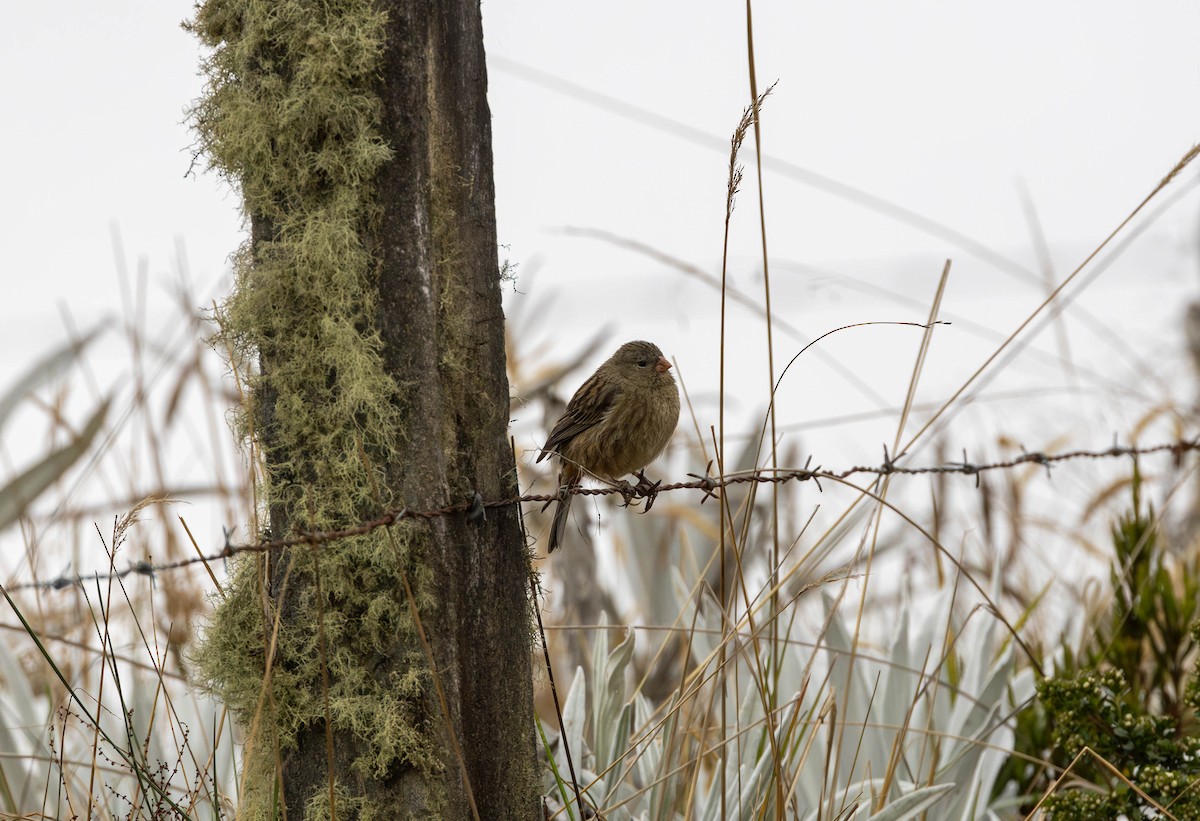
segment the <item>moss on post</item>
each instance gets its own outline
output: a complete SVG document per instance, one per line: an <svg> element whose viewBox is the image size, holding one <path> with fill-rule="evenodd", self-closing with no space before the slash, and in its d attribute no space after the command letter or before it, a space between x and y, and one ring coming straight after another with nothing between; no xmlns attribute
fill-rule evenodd
<svg viewBox="0 0 1200 821"><path fill-rule="evenodd" d="M405 390L384 371L375 316L374 261L364 241L378 213L375 177L393 153L380 137L378 82L385 18L373 2L358 0L315 3L296 0L210 0L199 7L191 28L212 51L207 63L208 89L193 111L194 124L212 167L237 185L256 231L235 259L236 288L220 310L222 332L241 362L258 363L246 373L250 399L238 412L238 430L266 447L265 501L275 535L345 526L394 499L379 500L367 467L393 462L405 439L399 407ZM444 765L431 737L421 696L429 673L419 653L392 659L397 647L417 647L399 573L423 566L410 560L421 550L417 528L396 527L394 545L383 532L309 550L267 557L237 557L225 597L218 602L203 643L194 654L201 678L229 705L247 732L245 790L238 817L275 818L277 762L293 750L302 731L326 722L320 628L324 627L331 727L356 739L349 768L364 778L378 778L401 766L431 772ZM394 818L360 797L339 802L338 818ZM329 818L329 791L318 788L306 801L305 818ZM432 606L427 579L409 578L422 606ZM284 606L272 659L267 661L279 611Z"/></svg>

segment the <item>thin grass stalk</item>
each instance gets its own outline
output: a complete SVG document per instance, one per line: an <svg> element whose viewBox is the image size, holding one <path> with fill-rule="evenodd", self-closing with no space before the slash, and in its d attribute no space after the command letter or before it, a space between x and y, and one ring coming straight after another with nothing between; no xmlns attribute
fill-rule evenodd
<svg viewBox="0 0 1200 821"><path fill-rule="evenodd" d="M767 671L763 669L763 659L758 636L760 631L755 626L753 601L749 594L742 560L743 552L739 547L738 540L733 540L732 552L736 569L735 581L742 595L745 611L743 616L749 627L751 639L751 649L748 667L754 676L755 688L763 704L767 725L766 735L772 758L772 765L777 782L782 783L781 759L777 745L772 717L774 713L771 694L774 690ZM753 491L748 495L745 519L748 525L753 509ZM775 610L768 612L766 624L774 636ZM740 667L734 664L735 692L742 692L736 678ZM721 639L723 643L729 641L736 633L732 632ZM776 645L772 642L770 652L773 659ZM748 544L743 533L742 545ZM727 497L724 493L722 499L723 506ZM768 665L774 675L774 668ZM768 595L767 602L772 600Z"/></svg>
<svg viewBox="0 0 1200 821"><path fill-rule="evenodd" d="M837 480L837 482L860 492L864 496L885 507L899 517L929 542L954 565L964 578L968 580L983 600L990 614L1004 626L1016 644L1020 647L1030 663L1039 675L1044 675L1038 657L1029 646L1019 635L1015 627L1003 615L998 605L984 588L971 574L969 568L943 545L936 541L927 530L906 513L879 495L865 488L847 480Z"/></svg>
<svg viewBox="0 0 1200 821"><path fill-rule="evenodd" d="M737 678L738 668L736 656L731 660L728 656L727 646L738 628L732 623L732 609L734 605L732 587L741 576L741 557L733 527L734 519L733 511L729 507L727 493L722 493L717 500L721 510L720 579L721 592L718 601L721 617L721 633L715 675L719 676L720 709L721 721L718 741L719 749L722 818L728 818L727 797L728 732L729 728L727 715L728 683L731 662L734 678L734 693L740 694ZM726 474L724 462L724 442L714 442L717 451L718 473L723 478ZM738 732L733 736L738 742L737 756L740 760L740 712L734 717L739 721ZM732 579L727 577L728 556L737 571ZM739 786L741 771L739 767L738 772ZM718 691L714 688L714 698Z"/></svg>
<svg viewBox="0 0 1200 821"><path fill-rule="evenodd" d="M736 199L743 177L743 170L737 159L740 149L761 100L756 98L744 112L730 141L730 153L722 252L719 373L719 406L716 451L719 477L723 480L725 475L725 370L727 321L728 259L730 228ZM719 504L721 525L719 531L721 605L723 630L729 621L728 581L726 577L727 552L726 529L732 527L732 517L723 493ZM728 726L727 707L728 694L726 677L722 674L720 706L720 794L722 817L727 817L726 792L727 749L724 743ZM718 663L718 670L725 670L725 645L729 637L723 635ZM740 557L735 556L735 561L740 564Z"/></svg>
<svg viewBox="0 0 1200 821"><path fill-rule="evenodd" d="M97 582L97 606L101 608L104 625L103 641L109 647L110 653L107 659L107 663L111 669L112 686L115 688L120 706L124 739L132 772L136 780L137 790L131 816L141 807L143 801L148 800L151 790L165 796L165 789L160 787L154 780L149 763L147 747L139 745L130 716L132 712L126 700L125 690L122 685L119 667L112 656L115 651L110 630L112 607L112 586L115 580L109 579L107 597L103 596ZM118 541L114 534L112 555L115 556ZM98 703L98 716L103 713L103 707ZM96 797L92 792L91 796L94 801Z"/></svg>
<svg viewBox="0 0 1200 821"><path fill-rule="evenodd" d="M27 634L64 688L68 704L73 703L78 707L83 721L94 728L99 728L100 737L130 769L135 776L140 778L142 771L131 747L127 749L118 744L101 726L99 720L100 710L94 715L89 707L85 704L48 651L38 634L6 589L0 584L0 592L26 630ZM70 803L70 793L66 786L67 775L65 754L67 717L70 713L66 707L60 740L60 770L63 791L60 795ZM154 792L174 809L182 810L168 793L151 780L150 786ZM89 611L98 634L103 630L89 603ZM108 658L112 657L111 641L104 643L108 650ZM104 610L103 604L98 601L97 606Z"/></svg>
<svg viewBox="0 0 1200 821"><path fill-rule="evenodd" d="M920 379L932 339L933 328L938 324L941 306L947 285L952 261L946 260L927 318L918 353L906 393L892 446L894 459L898 459L903 455L899 448L901 439L911 413Z"/></svg>
<svg viewBox="0 0 1200 821"><path fill-rule="evenodd" d="M584 805L581 794L578 777L575 770L562 714L561 705L553 675L552 667L544 627L542 623L539 603L541 598L537 584L532 573L530 577L532 599L539 630L545 662L558 724L560 741L562 742L577 806L582 814ZM538 727L548 754L548 745L539 720ZM569 802L564 794L564 805L570 818L574 818L569 807ZM551 755L551 767L555 766Z"/></svg>
<svg viewBox="0 0 1200 821"><path fill-rule="evenodd" d="M570 809L570 799L566 792L564 784L558 766L549 750L550 743L540 719L535 714L535 724L546 755L548 764L554 776L568 821L575 821L574 813ZM582 809L582 803L577 797L577 803Z"/></svg>
<svg viewBox="0 0 1200 821"><path fill-rule="evenodd" d="M223 717L214 724L213 729L210 761L205 764L204 776L208 773L208 764L211 764L213 790L212 791L212 798L215 821L219 821L221 817L220 806L220 783L216 755L223 725ZM189 806L189 812L193 808Z"/></svg>
<svg viewBox="0 0 1200 821"><path fill-rule="evenodd" d="M101 639L100 677L97 695L97 722L93 732L91 769L89 779L89 797L95 797L96 764L98 753L100 731L99 718L103 714L102 702L106 679L106 672L108 664L107 651L110 645L108 638L109 627L107 609L104 613L104 623ZM111 574L115 569L116 544L110 552L97 525L97 533L109 556L109 569ZM111 575L108 581L109 595L111 595L113 579ZM91 798L89 798L89 811L91 806ZM99 596L99 586L97 590Z"/></svg>
<svg viewBox="0 0 1200 821"><path fill-rule="evenodd" d="M776 420L774 390L773 321L762 167L761 122L761 110L756 104L753 126L756 153L755 158L764 285L765 324L767 348L769 401L768 410L771 428L770 453L772 471L777 470L778 464ZM768 684L768 707L773 708L777 702L780 661L778 651L778 593L772 593L769 614L771 655L769 668L773 678ZM780 557L779 526L779 487L771 488L772 518L771 587L776 590ZM759 100L756 71L751 0L746 0L747 52L751 100ZM782 779L777 778L777 817L782 811Z"/></svg>
<svg viewBox="0 0 1200 821"><path fill-rule="evenodd" d="M926 679L922 679L918 687L917 698L926 697L933 703L937 697L938 691L942 689L942 677L939 672L946 667L954 651L954 646L961 631L954 632L950 615L957 601L961 576L957 576L947 608L948 615L942 640L944 649L934 668L934 672ZM921 754L922 759L928 754L927 784L932 785L936 776L940 750L941 738L935 738L931 732L934 719L934 712L931 708L926 715L926 725ZM930 650L926 652L927 665Z"/></svg>
<svg viewBox="0 0 1200 821"><path fill-rule="evenodd" d="M120 587L142 645L148 657L159 662L148 665L149 669L156 674L156 687L155 704L161 691L169 716L175 720L169 723L172 736L180 747L181 751L186 748L197 771L201 770L200 764L191 749L190 743L182 741L175 736L176 727L182 724L160 665L166 666L161 654L151 647L141 620L137 614L136 609L123 580L118 577L116 581ZM127 529L135 520L134 518L145 502L126 516L122 526ZM147 746L157 715L157 709L151 712L147 736ZM156 626L157 622L154 616L154 599L152 595L149 600L152 611L151 616L151 624ZM155 628L155 647L157 647L157 629Z"/></svg>
<svg viewBox="0 0 1200 821"><path fill-rule="evenodd" d="M719 396L717 446L715 455L720 479L724 480L725 406L725 383L727 286L729 234L735 196L740 184L742 173L737 161L738 150L746 129L740 123L731 140L722 254L719 344ZM719 506L719 582L721 589L722 628L724 636L725 622L724 613L726 549L726 505ZM724 744L720 744L719 756L721 816L727 818L726 793L726 757ZM727 698L726 685L722 679L721 686L719 739L724 741L727 724L726 702ZM718 657L718 669L724 669L724 649Z"/></svg>
<svg viewBox="0 0 1200 821"><path fill-rule="evenodd" d="M59 776L56 780L57 793L55 803L56 809L65 800L74 817L78 816L66 785L65 753L66 739L66 722L65 717L61 723L59 738L59 752L56 761ZM52 771L48 771L46 792L43 799L43 815L48 815L45 811L49 793L49 782ZM53 742L53 735L50 740Z"/></svg>
<svg viewBox="0 0 1200 821"><path fill-rule="evenodd" d="M876 805L876 811L882 810L886 803L886 797L894 781L899 763L903 759L904 747L904 742L910 728L913 715L922 696L929 653L928 649L915 692L910 700L902 723L893 737L891 750L879 792L879 799ZM930 783L932 783L937 758L936 753L930 757ZM932 724L931 717L926 724Z"/></svg>
<svg viewBox="0 0 1200 821"><path fill-rule="evenodd" d="M202 558L201 562L214 586L214 588L223 599L225 596L224 589L217 578L208 561ZM185 520L182 516L177 516L185 532L197 555L203 557L203 553Z"/></svg>
<svg viewBox="0 0 1200 821"><path fill-rule="evenodd" d="M754 676L755 687L763 704L768 723L767 741L771 749L773 771L777 779L781 781L780 759L775 737L775 727L770 723L773 712L769 699L769 693L772 689L767 672L763 668L763 656L760 645L760 632L754 625L754 604L759 598L751 599L745 579L742 546L748 544L749 534L757 485L752 485L740 511L742 524L739 537L734 537L731 529L731 553L736 571L730 583L742 594L745 610L742 618L748 623L752 648L747 665ZM728 507L727 494L722 494L718 502L725 510L724 518L732 523L736 517ZM733 664L734 692L741 694L740 675L740 665ZM733 603L731 598L723 607L726 620L731 616ZM736 630L722 637L722 645L736 634ZM737 753L741 760L741 744L739 739ZM772 624L774 620L769 618L767 624ZM739 795L741 793L739 768Z"/></svg>
<svg viewBox="0 0 1200 821"><path fill-rule="evenodd" d="M575 770L564 723L544 626L541 614L541 598L536 572L531 567L529 576L531 595L531 603L537 622L540 639L559 730L559 736L563 745L577 805L582 816L584 806L581 795L578 777ZM522 538L522 543L527 545L529 539L524 520L524 508L518 504L517 511ZM510 446L513 450L514 464L519 464L514 438L510 437ZM538 725L545 746L545 736L539 720ZM568 816L572 818L569 808L569 802L564 799L564 805L568 810Z"/></svg>
<svg viewBox="0 0 1200 821"><path fill-rule="evenodd" d="M903 405L901 416L893 443L894 458L900 458L900 440L915 402L916 388L920 374L923 370L931 341L933 325L941 314L941 306L945 291L952 262L947 259L927 319L927 330L923 335L916 364ZM936 551L933 551L934 563L939 587L945 582L944 569ZM935 524L936 522L936 503L935 505ZM936 526L933 534L937 536Z"/></svg>
<svg viewBox="0 0 1200 821"><path fill-rule="evenodd" d="M650 784L644 785L630 796L617 803L604 808L608 811L621 807L633 800L639 795L647 791L655 784L663 783L665 779L674 776L690 766L699 764L711 750L698 749L696 755L663 774L660 778ZM745 736L752 732L765 728L768 718L764 716L745 727L739 727L733 737L725 740L725 744L735 743L738 736ZM667 712L669 714L659 721L650 733L643 736L643 740L650 737L661 729L671 714L676 714L682 707L682 702ZM805 694L801 692L780 706L773 720L778 718L778 713L799 705ZM685 818L692 818L691 807L689 803L684 814Z"/></svg>

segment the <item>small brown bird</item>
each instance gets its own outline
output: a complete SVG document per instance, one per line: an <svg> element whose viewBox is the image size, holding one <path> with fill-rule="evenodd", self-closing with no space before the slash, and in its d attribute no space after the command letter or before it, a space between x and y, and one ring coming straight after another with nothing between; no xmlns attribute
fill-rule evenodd
<svg viewBox="0 0 1200 821"><path fill-rule="evenodd" d="M663 451L676 427L680 410L678 389L669 371L672 366L656 345L645 341L632 341L623 345L587 379L574 395L550 435L537 462L556 452L560 465L559 481L561 494L557 503L548 549L551 553L563 542L572 495L566 491L578 485L585 473L614 483L623 476L640 471Z"/></svg>

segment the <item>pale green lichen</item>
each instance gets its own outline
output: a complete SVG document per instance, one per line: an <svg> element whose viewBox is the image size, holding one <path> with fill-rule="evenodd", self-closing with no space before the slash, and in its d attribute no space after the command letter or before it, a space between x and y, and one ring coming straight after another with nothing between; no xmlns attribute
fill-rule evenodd
<svg viewBox="0 0 1200 821"><path fill-rule="evenodd" d="M334 783L334 797L337 803L337 818L351 817L359 821L397 821L397 814L393 811L382 812L370 802L353 794L340 783ZM314 794L305 808L305 819L332 818L335 814L331 811L329 791L325 789Z"/></svg>
<svg viewBox="0 0 1200 821"><path fill-rule="evenodd" d="M371 0L207 0L190 27L212 52L204 67L210 84L191 114L202 147L213 167L239 187L247 213L270 230L235 256L236 289L219 311L222 332L237 361L266 363L244 374L250 386L249 402L239 410L238 430L268 449L265 506L282 511L293 528L308 530L342 527L395 500L378 497L367 468L392 463L404 440L398 411L403 390L384 370L374 325L373 264L363 240L377 214L374 179L392 153L378 132L381 106L376 87L383 45L385 16ZM409 556L421 546L412 528L394 528L394 543L381 533L323 546L318 555L323 603L316 600L314 553L301 549L289 554L296 611L280 629L269 698L262 698L267 643L273 628L274 604L265 598L262 557L239 557L195 657L201 679L217 693L258 741L247 752L247 785L238 817L274 817L277 752L293 746L298 733L325 721L318 614L321 610L330 684L329 711L334 727L362 739L364 752L352 765L363 777L378 777L401 765L434 771L440 756L421 724L420 707L427 674L420 654L387 666L398 673L385 677L366 667L370 660L416 645L400 574L405 567L422 606L429 605L429 585ZM380 818L373 808L349 799L339 818ZM312 796L305 818L328 817L328 794ZM270 430L260 430L266 398L272 403Z"/></svg>

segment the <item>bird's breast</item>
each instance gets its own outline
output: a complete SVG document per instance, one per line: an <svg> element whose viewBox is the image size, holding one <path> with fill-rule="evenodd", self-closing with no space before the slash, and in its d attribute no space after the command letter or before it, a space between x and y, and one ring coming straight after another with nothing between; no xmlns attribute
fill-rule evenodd
<svg viewBox="0 0 1200 821"><path fill-rule="evenodd" d="M610 479L616 479L638 471L655 459L666 446L677 425L680 405L677 390L672 380L649 391L625 394L617 401L599 424L579 435L572 444L570 457L598 476Z"/></svg>

